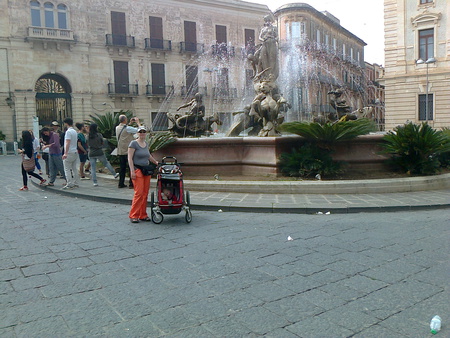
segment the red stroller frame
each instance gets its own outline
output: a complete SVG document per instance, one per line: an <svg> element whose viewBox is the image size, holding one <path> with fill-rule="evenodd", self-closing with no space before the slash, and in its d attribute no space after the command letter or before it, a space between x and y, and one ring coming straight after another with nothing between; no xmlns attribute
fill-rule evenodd
<svg viewBox="0 0 450 338"><path fill-rule="evenodd" d="M178 214L183 210L186 212L185 217L185 221L189 224L192 220L192 214L190 210L190 198L189 191L184 191L183 176L180 166L175 157L168 156L163 158L161 163L157 169L157 182L156 197L154 192L151 193L151 219L156 224L160 224L164 218L163 214Z"/></svg>

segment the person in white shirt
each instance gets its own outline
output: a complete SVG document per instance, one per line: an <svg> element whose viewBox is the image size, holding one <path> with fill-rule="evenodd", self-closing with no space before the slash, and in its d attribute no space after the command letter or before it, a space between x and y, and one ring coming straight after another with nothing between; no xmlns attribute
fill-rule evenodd
<svg viewBox="0 0 450 338"><path fill-rule="evenodd" d="M63 122L67 130L65 134L64 147L64 155L62 156L67 183L62 189L72 189L80 186L79 165L80 165L77 147L78 136L76 131L73 127L73 122L72 118L66 117Z"/></svg>

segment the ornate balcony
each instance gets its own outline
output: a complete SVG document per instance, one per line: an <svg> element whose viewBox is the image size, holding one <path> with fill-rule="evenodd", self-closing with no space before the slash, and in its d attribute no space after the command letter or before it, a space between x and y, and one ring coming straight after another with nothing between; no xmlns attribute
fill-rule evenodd
<svg viewBox="0 0 450 338"><path fill-rule="evenodd" d="M189 42L180 42L180 52L183 53L193 53L200 54L204 53L204 44L195 43Z"/></svg>
<svg viewBox="0 0 450 338"><path fill-rule="evenodd" d="M185 86L181 86L181 88L180 92L182 97L192 97L197 93L203 94L202 95L203 97L208 96L207 91L207 87L197 87L189 88L189 89Z"/></svg>
<svg viewBox="0 0 450 338"><path fill-rule="evenodd" d="M234 46L228 46L227 44L223 43L219 44L216 44L211 46L212 51L212 55L215 56L224 58L233 57L235 56L235 50Z"/></svg>
<svg viewBox="0 0 450 338"><path fill-rule="evenodd" d="M214 87L213 90L213 97L216 99L233 99L237 98L237 88L228 88Z"/></svg>
<svg viewBox="0 0 450 338"><path fill-rule="evenodd" d="M173 94L174 90L174 86L172 85L168 86L160 85L155 85L147 84L146 87L146 95L149 96L165 96Z"/></svg>
<svg viewBox="0 0 450 338"><path fill-rule="evenodd" d="M41 39L62 40L73 41L74 39L73 32L72 30L52 28L36 27L28 27L28 37L30 38Z"/></svg>
<svg viewBox="0 0 450 338"><path fill-rule="evenodd" d="M106 34L106 45L109 46L124 46L132 48L136 47L135 46L135 38L132 36L121 35L113 34Z"/></svg>
<svg viewBox="0 0 450 338"><path fill-rule="evenodd" d="M172 47L171 40L165 40L157 39L147 38L144 40L145 44L145 49L148 50L154 50L171 51Z"/></svg>
<svg viewBox="0 0 450 338"><path fill-rule="evenodd" d="M134 97L139 95L138 84L126 84L128 83L122 84L108 83L108 95L111 96L121 96Z"/></svg>

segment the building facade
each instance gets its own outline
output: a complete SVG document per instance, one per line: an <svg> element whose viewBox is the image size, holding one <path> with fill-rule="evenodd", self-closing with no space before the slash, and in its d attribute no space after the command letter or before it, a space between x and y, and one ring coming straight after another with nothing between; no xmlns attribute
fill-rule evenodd
<svg viewBox="0 0 450 338"><path fill-rule="evenodd" d="M448 20L450 13L450 2L446 0L384 0L385 16L385 70L384 83L386 91L385 105L386 109L386 128L391 129L408 121L416 123L427 122L436 128L450 127L450 27Z"/></svg>
<svg viewBox="0 0 450 338"><path fill-rule="evenodd" d="M343 98L353 111L368 105L367 88L367 80L365 76L364 50L365 42L341 26L339 20L330 13L318 11L308 4L302 3L294 3L282 6L275 11L280 38L281 58L281 69L280 82L284 94L293 107L287 117L287 121L298 120L311 120L312 116L325 115L335 111L329 104L327 92L340 88L344 90Z"/></svg>
<svg viewBox="0 0 450 338"><path fill-rule="evenodd" d="M168 127L164 112L173 111L197 92L202 92L207 111L227 112L240 106L242 94L246 91L246 46L254 45L259 33L263 17L269 13L267 6L236 0L193 0L188 2L180 0L129 1L119 0L106 5L101 1L85 1L67 2L59 0L14 0L1 2L0 37L0 128L10 141L19 139L21 130L32 128L36 116L41 127L55 120L61 121L68 115L76 121L88 120L90 114L124 110L131 110L147 124L157 129Z"/></svg>

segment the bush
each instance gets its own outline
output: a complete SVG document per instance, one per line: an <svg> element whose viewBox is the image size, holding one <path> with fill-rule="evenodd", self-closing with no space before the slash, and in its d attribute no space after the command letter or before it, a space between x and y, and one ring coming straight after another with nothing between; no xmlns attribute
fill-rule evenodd
<svg viewBox="0 0 450 338"><path fill-rule="evenodd" d="M0 129L0 141L2 141L6 139L6 135L4 134L3 133Z"/></svg>
<svg viewBox="0 0 450 338"><path fill-rule="evenodd" d="M376 130L376 126L374 122L365 118L352 121L345 121L333 123L329 122L322 124L315 122L294 122L284 123L280 126L280 130L299 135L310 141L317 143L321 147L329 148L336 142L349 140Z"/></svg>
<svg viewBox="0 0 450 338"><path fill-rule="evenodd" d="M397 127L384 136L385 143L383 144L384 152L392 155L391 163L398 169L409 174L428 175L436 173L441 167L441 163L439 159L441 155L450 151L450 139L444 132L435 130L426 123L417 125L410 122L402 126Z"/></svg>
<svg viewBox="0 0 450 338"><path fill-rule="evenodd" d="M283 153L280 157L280 166L281 172L292 177L315 177L315 175L319 174L324 177L330 177L338 175L342 172L341 163L333 160L331 157L331 151L326 149L321 148L314 144L308 143L298 149L293 149L291 153Z"/></svg>

